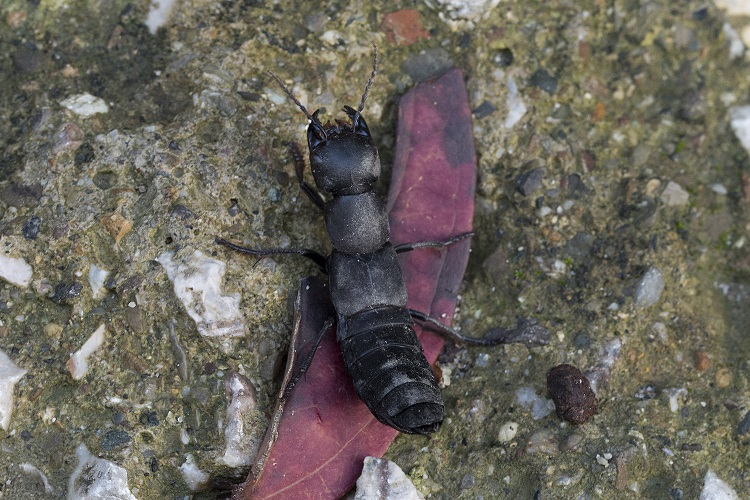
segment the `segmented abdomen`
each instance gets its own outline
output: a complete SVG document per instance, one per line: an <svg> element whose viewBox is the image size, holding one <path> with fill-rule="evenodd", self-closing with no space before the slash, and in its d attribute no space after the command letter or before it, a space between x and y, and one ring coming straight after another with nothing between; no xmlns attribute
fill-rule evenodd
<svg viewBox="0 0 750 500"><path fill-rule="evenodd" d="M412 322L407 310L399 307L386 306L363 311L347 318L340 318L338 336L346 367L352 378L357 394L379 421L405 433L429 434L437 431L443 419L444 404L432 370L423 353L421 345L411 326Z"/></svg>

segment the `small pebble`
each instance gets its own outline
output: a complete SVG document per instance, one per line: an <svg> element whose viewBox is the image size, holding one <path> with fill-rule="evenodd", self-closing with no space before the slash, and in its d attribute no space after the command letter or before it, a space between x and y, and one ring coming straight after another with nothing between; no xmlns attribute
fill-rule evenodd
<svg viewBox="0 0 750 500"><path fill-rule="evenodd" d="M476 483L474 476L468 473L467 472L462 479L461 484L461 489L467 489L473 487Z"/></svg>
<svg viewBox="0 0 750 500"><path fill-rule="evenodd" d="M727 368L719 368L715 375L715 381L716 385L720 388L724 388L728 387L732 384L733 380L733 375L732 371Z"/></svg>
<svg viewBox="0 0 750 500"><path fill-rule="evenodd" d="M0 427L4 430L8 430L10 424L12 411L14 407L13 398L15 384L22 379L28 371L16 365L4 351L0 350Z"/></svg>
<svg viewBox="0 0 750 500"><path fill-rule="evenodd" d="M744 105L740 106L736 106L729 109L730 122L732 130L746 151L750 152L750 105Z"/></svg>
<svg viewBox="0 0 750 500"><path fill-rule="evenodd" d="M185 462L181 465L179 467L182 477L186 484L192 491L201 490L207 485L211 477L205 472L201 470L195 462L195 460L192 454L187 454Z"/></svg>
<svg viewBox="0 0 750 500"><path fill-rule="evenodd" d="M695 366L697 370L701 372L705 371L710 368L711 364L709 357L707 353L704 349L700 349L695 352Z"/></svg>
<svg viewBox="0 0 750 500"><path fill-rule="evenodd" d="M136 496L131 493L128 486L128 474L126 469L104 459L98 458L90 453L85 444L80 444L76 450L78 464L68 482L68 492L67 496L68 500L101 499L136 500Z"/></svg>
<svg viewBox="0 0 750 500"><path fill-rule="evenodd" d="M322 32L325 28L325 26L329 20L329 17L324 11L320 10L316 11L304 18L304 22L305 28L309 31L313 33L318 33Z"/></svg>
<svg viewBox="0 0 750 500"><path fill-rule="evenodd" d="M635 397L640 400L648 400L652 399L656 396L656 392L653 386L649 384L638 389L635 394Z"/></svg>
<svg viewBox="0 0 750 500"><path fill-rule="evenodd" d="M573 451L577 451L579 444L584 440L584 436L576 432L574 432L560 443L559 448L561 452Z"/></svg>
<svg viewBox="0 0 750 500"><path fill-rule="evenodd" d="M554 402L542 396L538 395L533 387L524 386L517 389L515 394L517 403L524 408L530 408L532 419L538 420L547 416L554 408Z"/></svg>
<svg viewBox="0 0 750 500"><path fill-rule="evenodd" d="M675 413L679 410L680 400L688 395L687 389L683 388L671 388L669 389L665 389L662 391L668 398L668 402L671 413Z"/></svg>
<svg viewBox="0 0 750 500"><path fill-rule="evenodd" d="M540 68L532 75L529 81L529 84L537 87L551 95L555 93L557 87L558 79L542 68Z"/></svg>
<svg viewBox="0 0 750 500"><path fill-rule="evenodd" d="M740 498L733 488L728 484L717 476L710 468L704 478L704 486L700 495L700 500L737 500Z"/></svg>
<svg viewBox="0 0 750 500"><path fill-rule="evenodd" d="M540 167L531 170L518 176L516 180L516 189L524 196L530 196L542 186L542 181L546 172L546 169Z"/></svg>
<svg viewBox="0 0 750 500"><path fill-rule="evenodd" d="M741 437L749 432L750 432L750 411L748 411L740 422L738 426L738 433Z"/></svg>
<svg viewBox="0 0 750 500"><path fill-rule="evenodd" d="M101 448L106 451L109 451L124 446L132 440L131 436L126 431L118 429L112 429L114 430L107 431L104 436L101 443Z"/></svg>
<svg viewBox="0 0 750 500"><path fill-rule="evenodd" d="M75 282L69 283L64 282L58 284L51 299L54 302L58 304L62 304L69 303L73 299L79 296L83 288L81 284Z"/></svg>
<svg viewBox="0 0 750 500"><path fill-rule="evenodd" d="M422 496L410 480L398 466L389 460L372 457L365 457L363 471L356 484L355 500L419 500Z"/></svg>
<svg viewBox="0 0 750 500"><path fill-rule="evenodd" d="M29 286L33 272L31 266L22 258L14 258L0 253L0 279L4 280L19 287L25 288Z"/></svg>
<svg viewBox="0 0 750 500"><path fill-rule="evenodd" d="M641 278L637 286L635 296L635 304L641 307L648 307L654 305L659 299L663 291L665 285L663 275L658 269L651 267Z"/></svg>
<svg viewBox="0 0 750 500"><path fill-rule="evenodd" d="M670 180L661 195L661 199L665 205L678 207L687 205L689 198L689 193L678 184Z"/></svg>
<svg viewBox="0 0 750 500"><path fill-rule="evenodd" d="M722 184L718 183L711 185L711 189L716 193L722 195L727 195L728 191L726 187Z"/></svg>
<svg viewBox="0 0 750 500"><path fill-rule="evenodd" d="M555 437L555 434L552 430L546 429L535 433L530 437L525 449L527 454L535 454L539 453L549 455L555 455L558 451L558 444Z"/></svg>
<svg viewBox="0 0 750 500"><path fill-rule="evenodd" d="M477 355L476 363L475 363L477 367L487 367L489 363L489 354L485 353L481 353Z"/></svg>
<svg viewBox="0 0 750 500"><path fill-rule="evenodd" d="M526 114L527 108L519 92L517 85L512 77L508 77L508 94L506 99L506 103L508 111L504 123L504 128L509 129L519 122L522 117Z"/></svg>
<svg viewBox="0 0 750 500"><path fill-rule="evenodd" d="M598 406L597 400L588 380L578 368L568 364L561 364L549 370L547 374L547 384L550 395L555 404L557 414L561 419L577 425L584 423L597 412Z"/></svg>
<svg viewBox="0 0 750 500"><path fill-rule="evenodd" d="M88 93L72 96L60 102L60 105L81 116L87 117L95 114L108 112L109 108L105 101Z"/></svg>
<svg viewBox="0 0 750 500"><path fill-rule="evenodd" d="M41 220L38 216L33 216L24 223L22 227L22 232L25 238L31 240L35 240L39 234L40 228Z"/></svg>
<svg viewBox="0 0 750 500"><path fill-rule="evenodd" d="M505 443L511 441L516 436L519 426L517 422L510 421L503 424L500 428L498 435L498 441L501 443Z"/></svg>
<svg viewBox="0 0 750 500"><path fill-rule="evenodd" d="M514 59L514 56L512 50L508 48L504 48L497 51L497 52L492 59L494 63L501 67L506 67L511 65Z"/></svg>
<svg viewBox="0 0 750 500"><path fill-rule="evenodd" d="M476 108L472 110L472 114L475 119L480 119L490 115L495 112L497 108L488 101L485 101Z"/></svg>

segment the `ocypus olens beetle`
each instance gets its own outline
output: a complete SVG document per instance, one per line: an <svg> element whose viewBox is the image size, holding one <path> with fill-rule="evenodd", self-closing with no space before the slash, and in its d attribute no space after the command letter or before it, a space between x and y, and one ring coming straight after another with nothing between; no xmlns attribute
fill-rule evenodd
<svg viewBox="0 0 750 500"><path fill-rule="evenodd" d="M238 251L258 256L277 254L296 254L311 258L329 277L330 294L337 316L328 321L316 339L316 343L284 391L284 398L310 364L317 345L325 332L335 323L346 369L351 376L357 394L379 421L405 433L428 434L437 431L443 419L444 403L434 375L412 326L415 319L461 340L484 345L497 344L497 340L471 339L458 334L423 313L406 308L407 294L405 283L396 257L397 253L417 248L446 246L471 236L467 232L444 241L427 241L394 246L390 242L390 232L384 199L372 189L381 172L379 156L368 127L361 113L377 71L377 48L375 46L372 71L357 110L345 105L343 109L350 120L321 123L318 109L311 115L276 75L269 73L309 120L307 138L311 168L317 190L304 180L305 163L297 145L291 145L299 186L312 202L323 210L327 229L333 249L328 257L309 249L254 249L237 246L217 237L216 242Z"/></svg>

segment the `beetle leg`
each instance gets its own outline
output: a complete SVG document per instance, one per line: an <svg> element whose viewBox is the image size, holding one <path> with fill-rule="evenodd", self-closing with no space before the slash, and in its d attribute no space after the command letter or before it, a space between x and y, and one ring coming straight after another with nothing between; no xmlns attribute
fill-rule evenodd
<svg viewBox="0 0 750 500"><path fill-rule="evenodd" d="M408 309L409 313L413 318L421 323L430 330L458 341L478 345L482 345L486 346L502 344L503 340L489 339L483 338L479 339L468 337L449 327L443 324L438 320L419 311Z"/></svg>
<svg viewBox="0 0 750 500"><path fill-rule="evenodd" d="M335 320L331 316L324 324L322 328L315 338L312 345L293 376L288 381L280 398L280 403L283 403L288 397L294 387L310 366L325 333L332 327Z"/></svg>
<svg viewBox="0 0 750 500"><path fill-rule="evenodd" d="M260 257L282 254L289 254L300 255L313 261L326 274L326 268L327 258L323 255L311 249L299 248L280 248L258 249L254 249L237 245L219 237L215 237L215 243L225 246L235 251Z"/></svg>
<svg viewBox="0 0 750 500"><path fill-rule="evenodd" d="M299 144L295 142L286 143L295 164L295 171L300 188L317 207L323 210L325 201L320 194L314 187L304 180L304 171L306 166L304 158L301 152Z"/></svg>
<svg viewBox="0 0 750 500"><path fill-rule="evenodd" d="M458 341L481 346L490 346L514 343L524 343L529 346L536 345L545 345L549 343L550 332L536 321L527 319L519 319L515 328L494 328L490 330L481 338L468 337L443 324L438 320L419 311L408 309L411 316L429 330Z"/></svg>
<svg viewBox="0 0 750 500"><path fill-rule="evenodd" d="M466 232L445 240L429 241L406 243L394 246L396 253L400 253L410 251L419 248L438 248L448 246L475 235L473 232Z"/></svg>

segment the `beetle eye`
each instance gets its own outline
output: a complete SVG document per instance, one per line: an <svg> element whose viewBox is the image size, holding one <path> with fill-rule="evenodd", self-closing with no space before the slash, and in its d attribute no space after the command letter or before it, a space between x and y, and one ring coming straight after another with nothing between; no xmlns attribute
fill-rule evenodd
<svg viewBox="0 0 750 500"><path fill-rule="evenodd" d="M327 141L327 135L324 128L319 119L318 116L320 110L316 110L312 115L312 119L307 129L308 143L310 150L316 149L322 143Z"/></svg>
<svg viewBox="0 0 750 500"><path fill-rule="evenodd" d="M357 122L352 124L356 135L360 135L367 138L371 138L369 128L361 114L360 114L357 120ZM355 109L354 109L349 106L344 106L343 110L349 117L353 122L357 113Z"/></svg>

